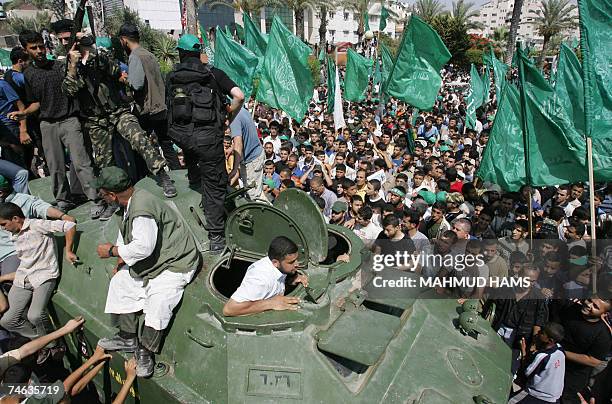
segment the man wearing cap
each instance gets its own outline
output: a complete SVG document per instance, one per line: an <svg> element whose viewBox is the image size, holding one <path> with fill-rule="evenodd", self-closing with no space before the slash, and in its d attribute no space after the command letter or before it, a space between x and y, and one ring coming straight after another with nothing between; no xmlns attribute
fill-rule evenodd
<svg viewBox="0 0 612 404"><path fill-rule="evenodd" d="M141 127L146 131L149 136L154 132L170 169L175 170L181 168L176 152L167 132L167 108L165 102L165 88L157 58L150 52L140 45L140 36L137 26L126 22L120 27L119 34L120 43L128 56L128 72L127 83L133 89L136 106L136 112Z"/></svg>
<svg viewBox="0 0 612 404"><path fill-rule="evenodd" d="M156 177L166 197L176 197L176 189L166 171L166 161L160 154L158 149L140 126L138 120L131 112L130 105L120 95L125 86L119 82L122 73L117 62L106 53L88 43L81 41L79 45L70 50L68 54L69 61L67 74L62 84L62 91L71 98L77 98L81 107L81 114L84 119L85 127L91 139L94 150L96 164L101 168L113 165L112 139L115 132L128 141L134 150L142 156L146 163L148 168ZM101 216L100 220L109 220L116 207L108 207ZM105 41L100 45L111 45Z"/></svg>
<svg viewBox="0 0 612 404"><path fill-rule="evenodd" d="M175 307L179 304L185 288L201 265L201 259L195 241L182 220L162 200L142 189L135 189L126 173L118 167L107 167L102 169L99 176L93 183L108 204L117 204L124 209L116 242L97 245L97 252L100 258L117 257L117 269L109 284L105 310L119 329L119 333L113 337L100 339L98 345L108 351L136 351L138 377L148 377L153 373L154 355L160 349L164 331L170 323ZM138 314L141 310L145 315L144 327L138 338Z"/></svg>
<svg viewBox="0 0 612 404"><path fill-rule="evenodd" d="M202 47L198 38L187 33L179 39L177 46L180 62L168 76L166 82L166 103L168 107L169 135L183 150L187 166L190 183L199 188L202 194L202 203L206 220L206 228L210 242L209 246L212 253L220 253L225 247L224 231L225 221L225 212L224 207L228 178L225 168L223 141L226 119L231 124L243 105L244 95L234 82L222 71L203 63L200 58ZM226 104L227 96L232 98L231 106Z"/></svg>
<svg viewBox="0 0 612 404"><path fill-rule="evenodd" d="M50 219L57 219L67 221L75 222L74 218L53 207L48 203L32 195L16 192L4 176L0 175L0 202L10 202L21 208L25 218ZM15 272L18 267L20 262L19 258L15 255L15 245L11 238L11 234L7 230L0 229L0 271L1 275L6 275Z"/></svg>
<svg viewBox="0 0 612 404"><path fill-rule="evenodd" d="M66 211L73 208L74 204L71 200L70 185L66 177L65 160L65 149L69 150L71 161L78 179L88 200L97 202L91 207L90 214L92 219L98 218L104 210L104 204L98 198L95 190L89 185L94 176L90 158L86 150L78 116L79 112L78 102L66 96L61 90L65 72L65 65L61 62L48 60L43 38L40 34L32 31L23 31L20 35L20 43L28 53L33 62L25 72L27 98L32 101L29 107L22 111L13 112L7 115L13 119L23 119L37 112L40 123L42 145L52 181L52 190L60 210ZM64 35L70 30L65 24L56 29L56 33Z"/></svg>
<svg viewBox="0 0 612 404"><path fill-rule="evenodd" d="M331 211L331 215L329 223L334 225L343 226L346 220L346 214L348 210L348 205L345 201L336 200L332 205Z"/></svg>

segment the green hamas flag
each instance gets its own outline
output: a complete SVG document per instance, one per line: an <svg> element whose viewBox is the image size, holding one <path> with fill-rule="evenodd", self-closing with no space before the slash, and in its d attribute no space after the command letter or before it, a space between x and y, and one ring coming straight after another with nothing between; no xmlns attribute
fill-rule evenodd
<svg viewBox="0 0 612 404"><path fill-rule="evenodd" d="M394 66L385 85L384 92L422 110L430 110L433 106L442 83L440 71L446 62L450 59L451 55L435 30L413 13L407 28L404 32Z"/></svg>
<svg viewBox="0 0 612 404"><path fill-rule="evenodd" d="M326 53L324 47L321 47L320 52L319 50L318 59L320 63L324 62Z"/></svg>
<svg viewBox="0 0 612 404"><path fill-rule="evenodd" d="M483 97L481 106L482 105L486 105L489 101L489 96L491 83L490 80L490 71L489 66L485 65L485 70L484 74L482 78L483 90Z"/></svg>
<svg viewBox="0 0 612 404"><path fill-rule="evenodd" d="M588 177L585 164L586 151L584 139L574 127L573 123L562 104L557 101L553 90L535 66L519 48L517 61L521 86L521 104L523 108L523 124L526 140L526 154L528 158L526 170L530 179L530 184L536 186L546 186L585 181Z"/></svg>
<svg viewBox="0 0 612 404"><path fill-rule="evenodd" d="M201 26L199 27L200 31L200 35L201 35L204 48L204 51L208 57L210 65L214 66L215 58L214 52L208 40L206 31Z"/></svg>
<svg viewBox="0 0 612 404"><path fill-rule="evenodd" d="M256 55L261 57L265 56L267 44L267 39L262 35L257 27L247 13L243 13L244 35L245 46L252 52Z"/></svg>
<svg viewBox="0 0 612 404"><path fill-rule="evenodd" d="M466 124L468 129L474 129L476 125L476 109L482 104L483 94L483 85L479 75L474 64L472 64L470 73L471 77L469 90L468 90L466 110Z"/></svg>
<svg viewBox="0 0 612 404"><path fill-rule="evenodd" d="M518 91L514 85L508 84L503 90L495 120L476 175L483 180L499 185L503 189L510 192L518 191L522 185L526 184L524 146L521 125L521 111Z"/></svg>
<svg viewBox="0 0 612 404"><path fill-rule="evenodd" d="M388 9L383 6L381 9L381 12L379 26L379 31L381 31L381 32L386 28L387 24L387 18L389 17L389 13Z"/></svg>
<svg viewBox="0 0 612 404"><path fill-rule="evenodd" d="M382 64L382 69L381 73L383 86L387 81L390 73L393 68L393 58L391 53L389 49L385 45L381 43L380 45Z"/></svg>
<svg viewBox="0 0 612 404"><path fill-rule="evenodd" d="M364 25L364 32L370 31L369 21L369 17L368 10L366 9L363 15Z"/></svg>
<svg viewBox="0 0 612 404"><path fill-rule="evenodd" d="M382 74L380 66L380 61L377 56L372 62L374 67L373 81L373 85L380 84L382 80Z"/></svg>
<svg viewBox="0 0 612 404"><path fill-rule="evenodd" d="M347 62L344 83L344 98L349 101L358 102L365 100L365 92L369 83L369 76L373 61L360 55L352 49L348 47L347 56Z"/></svg>
<svg viewBox="0 0 612 404"><path fill-rule="evenodd" d="M335 64L333 60L330 56L327 56L327 69L326 67L327 75L327 113L332 114L334 110L335 92L335 80L336 68Z"/></svg>
<svg viewBox="0 0 612 404"><path fill-rule="evenodd" d="M492 66L493 70L493 75L495 84L496 96L499 101L499 99L506 81L505 78L508 66L500 61L496 58L492 47L490 47L490 52L488 55L483 53L483 60L486 65Z"/></svg>
<svg viewBox="0 0 612 404"><path fill-rule="evenodd" d="M596 180L612 180L612 72L610 68L612 64L612 37L610 33L610 21L612 21L612 5L610 0L580 0L578 3L580 19L580 31L583 68L585 122L585 134L592 139L594 173Z"/></svg>
<svg viewBox="0 0 612 404"><path fill-rule="evenodd" d="M311 72L307 61L312 50L285 27L278 16L274 16L268 45L264 59L256 99L274 108L282 109L299 123L303 120L304 116L308 109L309 102L312 97L314 89Z"/></svg>
<svg viewBox="0 0 612 404"><path fill-rule="evenodd" d="M238 86L243 92L248 101L253 91L253 79L259 60L257 56L245 47L234 41L221 30L219 30L216 35L215 50L216 48L215 59L215 66L225 72Z"/></svg>
<svg viewBox="0 0 612 404"><path fill-rule="evenodd" d="M557 67L557 72L555 86L555 91L558 102L563 104L576 129L581 135L585 136L584 96L584 92L582 74L582 68L578 59L571 49L563 43L560 48L560 52Z"/></svg>
<svg viewBox="0 0 612 404"><path fill-rule="evenodd" d="M244 29L241 25L236 23L235 26L236 30L236 34L238 38L240 41L244 41L245 39L244 33Z"/></svg>

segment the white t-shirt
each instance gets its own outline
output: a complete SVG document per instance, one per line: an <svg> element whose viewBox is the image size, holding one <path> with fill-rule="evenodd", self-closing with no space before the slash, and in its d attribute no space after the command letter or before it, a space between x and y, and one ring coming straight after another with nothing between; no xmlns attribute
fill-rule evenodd
<svg viewBox="0 0 612 404"><path fill-rule="evenodd" d="M240 286L232 295L231 299L237 302L254 301L265 300L280 294L284 294L285 288L285 283L286 275L282 273L274 266L269 258L265 256L249 266Z"/></svg>
<svg viewBox="0 0 612 404"><path fill-rule="evenodd" d="M371 247L374 242L382 230L383 229L372 222L370 222L367 226L355 225L354 229L354 233L365 243L367 247Z"/></svg>

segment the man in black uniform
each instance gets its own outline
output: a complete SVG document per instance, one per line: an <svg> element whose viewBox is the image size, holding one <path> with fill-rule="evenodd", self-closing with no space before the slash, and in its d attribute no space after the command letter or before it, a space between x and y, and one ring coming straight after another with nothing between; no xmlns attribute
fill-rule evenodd
<svg viewBox="0 0 612 404"><path fill-rule="evenodd" d="M202 192L202 200L211 252L218 253L225 248L224 231L225 218L224 205L228 178L225 166L223 143L224 129L227 121L231 122L239 111L244 101L244 95L234 82L221 70L209 67L201 58L202 47L197 37L188 34L181 37L177 46L180 62L168 76L166 82L166 94L168 110L169 135L183 150L187 166L190 185ZM231 106L226 101L228 96L232 98Z"/></svg>

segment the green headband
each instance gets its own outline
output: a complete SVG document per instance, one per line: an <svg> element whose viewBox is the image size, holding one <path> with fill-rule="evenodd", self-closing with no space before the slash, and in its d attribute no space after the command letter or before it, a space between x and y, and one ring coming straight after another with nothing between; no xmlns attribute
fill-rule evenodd
<svg viewBox="0 0 612 404"><path fill-rule="evenodd" d="M394 188L391 189L390 192L395 194L401 197L405 197L406 194L399 189L394 187Z"/></svg>

